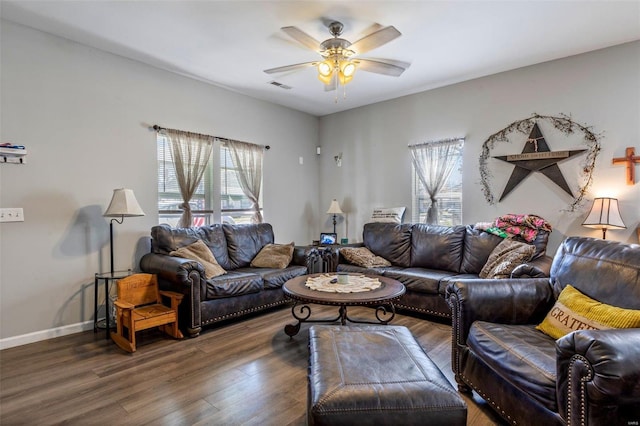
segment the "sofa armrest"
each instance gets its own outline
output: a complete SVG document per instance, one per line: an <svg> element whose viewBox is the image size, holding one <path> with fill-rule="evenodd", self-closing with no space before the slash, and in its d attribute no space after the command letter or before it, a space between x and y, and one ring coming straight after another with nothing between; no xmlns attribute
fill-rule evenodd
<svg viewBox="0 0 640 426"><path fill-rule="evenodd" d="M290 264L296 265L303 266L307 267L307 272L311 271L315 262L319 259L320 255L316 247L304 246L295 246L292 260Z"/></svg>
<svg viewBox="0 0 640 426"><path fill-rule="evenodd" d="M520 265L513 270L511 274L511 278L542 278L550 276L550 271L552 262L552 258L548 256L544 256L524 264Z"/></svg>
<svg viewBox="0 0 640 426"><path fill-rule="evenodd" d="M531 278L529 279L474 279L456 280L449 283L446 289L445 297L451 309L453 330L455 343L465 345L467 336L472 323L479 320L507 324L528 324L541 321L553 302L553 294L548 278Z"/></svg>
<svg viewBox="0 0 640 426"><path fill-rule="evenodd" d="M201 284L206 281L204 269L200 263L192 260L154 253L147 253L140 260L141 271L158 275L158 281L161 289L174 291L184 295L183 303L180 304L180 321L181 327L186 327L189 335L193 337L198 335L202 327L201 298Z"/></svg>
<svg viewBox="0 0 640 426"><path fill-rule="evenodd" d="M206 280L204 267L197 261L162 254L148 253L141 258L140 265L143 272L156 274L160 277L178 284L191 286L191 281L189 277L192 272L196 272L200 274L202 280Z"/></svg>
<svg viewBox="0 0 640 426"><path fill-rule="evenodd" d="M612 419L616 419L616 424L637 424L640 420L640 328L631 329L583 330L571 333L557 340L556 344L557 360L557 394L560 413L566 419L567 425L602 424L610 424Z"/></svg>
<svg viewBox="0 0 640 426"><path fill-rule="evenodd" d="M454 280L447 285L445 296L451 310L452 318L452 369L461 392L467 392L471 390L461 377L462 366L469 350L466 343L469 331L474 321L486 321L507 324L526 324L541 320L550 307L554 299L552 289L547 278L513 279L478 279Z"/></svg>

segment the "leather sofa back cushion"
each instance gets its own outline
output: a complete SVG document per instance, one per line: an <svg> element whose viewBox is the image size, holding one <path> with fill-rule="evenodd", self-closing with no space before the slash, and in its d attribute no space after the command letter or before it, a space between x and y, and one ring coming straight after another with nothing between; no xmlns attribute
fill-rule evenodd
<svg viewBox="0 0 640 426"><path fill-rule="evenodd" d="M363 241L365 246L373 253L391 262L394 266L409 267L411 262L411 224L382 223L378 222L365 224L363 230Z"/></svg>
<svg viewBox="0 0 640 426"><path fill-rule="evenodd" d="M465 231L464 248L461 268L460 272L466 274L479 274L486 263L490 255L494 249L503 239L497 236L476 228L472 225L467 225Z"/></svg>
<svg viewBox="0 0 640 426"><path fill-rule="evenodd" d="M237 225L223 224L222 227L226 238L229 260L233 270L235 269L249 266L253 259L265 245L274 243L274 233L271 225L266 223L261 224Z"/></svg>
<svg viewBox="0 0 640 426"><path fill-rule="evenodd" d="M448 271L459 272L461 266L465 233L465 226L455 226L451 227L422 224L414 224L411 233L411 266Z"/></svg>
<svg viewBox="0 0 640 426"><path fill-rule="evenodd" d="M571 284L582 293L597 301L622 308L640 310L640 246L632 244L625 244L614 241L591 238L568 237L561 244L553 260L550 273L555 296L559 295L566 285Z"/></svg>
<svg viewBox="0 0 640 426"><path fill-rule="evenodd" d="M220 266L226 270L232 269L228 254L226 238L221 225L217 224L199 227L189 228L173 228L166 224L163 224L152 227L151 231L152 243L152 252L155 253L168 255L172 252L181 248L192 244L201 239L209 248Z"/></svg>

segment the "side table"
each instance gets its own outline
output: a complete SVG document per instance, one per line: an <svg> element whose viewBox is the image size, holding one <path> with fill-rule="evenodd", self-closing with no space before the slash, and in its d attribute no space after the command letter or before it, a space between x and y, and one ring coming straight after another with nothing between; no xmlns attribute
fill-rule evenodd
<svg viewBox="0 0 640 426"><path fill-rule="evenodd" d="M110 320L109 297L109 286L110 282L124 278L132 274L132 270L130 269L124 271L119 271L100 273L95 273L94 290L94 333L96 333L98 329L98 288L100 281L104 281L105 305L105 319L106 339L110 339Z"/></svg>

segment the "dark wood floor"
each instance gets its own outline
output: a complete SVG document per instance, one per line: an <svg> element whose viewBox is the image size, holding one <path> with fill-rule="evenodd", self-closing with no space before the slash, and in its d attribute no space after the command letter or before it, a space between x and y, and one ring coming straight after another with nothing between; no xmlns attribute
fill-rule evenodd
<svg viewBox="0 0 640 426"><path fill-rule="evenodd" d="M138 350L135 354L125 353L104 338L104 333L86 332L0 351L0 425L49 425L56 424L93 425L304 425L306 416L308 347L308 325L303 325L299 334L292 340L282 332L284 325L292 322L290 309L286 308L205 330L198 338L175 341L153 331L140 334ZM408 326L429 355L453 384L453 377L450 366L450 325L410 316L397 315L392 324ZM464 396L468 406L468 426L501 424L500 420L475 393L473 399ZM373 311L366 308L350 308L350 317L372 318ZM335 316L335 308L318 306L313 315Z"/></svg>

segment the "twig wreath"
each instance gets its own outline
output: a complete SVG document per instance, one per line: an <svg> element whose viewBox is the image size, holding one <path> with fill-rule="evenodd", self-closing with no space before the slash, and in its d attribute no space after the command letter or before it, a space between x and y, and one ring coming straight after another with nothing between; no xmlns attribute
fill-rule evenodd
<svg viewBox="0 0 640 426"><path fill-rule="evenodd" d="M570 205L568 211L573 212L583 201L589 187L592 183L596 159L600 149L601 134L592 132L591 127L575 122L569 115L552 116L542 115L534 113L531 117L516 121L499 131L491 135L482 145L482 151L479 162L482 190L488 203L492 205L496 202L490 187L490 179L493 177L488 168L488 160L490 156L490 152L494 147L496 142L509 142L509 135L515 131L525 135L529 134L536 122L541 121L549 122L557 129L567 135L571 134L578 130L584 134L584 142L588 148L585 162L582 170L583 182L579 189L578 194Z"/></svg>

